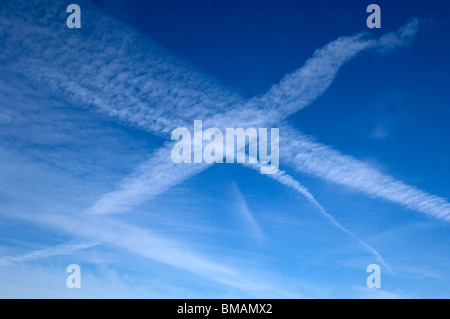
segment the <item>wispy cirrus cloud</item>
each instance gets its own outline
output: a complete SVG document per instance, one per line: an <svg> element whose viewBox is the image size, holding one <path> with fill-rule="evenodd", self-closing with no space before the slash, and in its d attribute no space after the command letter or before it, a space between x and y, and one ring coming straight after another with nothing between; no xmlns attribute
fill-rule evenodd
<svg viewBox="0 0 450 319"><path fill-rule="evenodd" d="M61 26L61 21L65 21L65 3L45 0L31 1L3 1L0 7L1 20L0 24L1 36L4 46L0 56L10 70L20 73L42 85L47 90L78 106L92 109L118 121L158 135L170 133L173 128L185 125L195 118L209 118L233 105L244 103L243 99L208 76L196 71L195 67L171 54L161 46L116 19L106 16L94 8L88 11L90 24L88 31L73 32Z"/></svg>
<svg viewBox="0 0 450 319"><path fill-rule="evenodd" d="M257 296L263 292L280 296L292 297L297 296L294 292L282 290L278 285L260 279L252 274L253 270L220 261L221 257L199 252L188 243L165 236L154 230L146 229L113 219L108 216L79 215L41 214L37 216L26 214L22 215L18 214L17 216L50 228L65 232L75 237L85 239L89 244L74 246L63 245L41 251L34 252L20 257L5 257L5 266L11 261L27 261L38 256L43 258L47 255L52 256L58 253L69 253L75 250L70 247L79 249L91 247L99 242L105 245L125 250L143 258L174 267L198 275L211 281L243 291L252 296Z"/></svg>
<svg viewBox="0 0 450 319"><path fill-rule="evenodd" d="M22 255L14 256L6 256L0 257L0 266L10 265L16 263L26 262L38 260L48 258L53 256L62 255L67 255L72 254L78 250L87 249L99 245L99 242L69 242L57 246L39 250L36 250Z"/></svg>
<svg viewBox="0 0 450 319"><path fill-rule="evenodd" d="M250 210L248 206L244 196L238 186L234 181L232 184L231 191L233 195L233 200L232 207L236 207L236 209L241 219L245 224L245 226L249 231L252 236L258 240L263 240L263 235L262 231L260 227L256 221L253 214Z"/></svg>

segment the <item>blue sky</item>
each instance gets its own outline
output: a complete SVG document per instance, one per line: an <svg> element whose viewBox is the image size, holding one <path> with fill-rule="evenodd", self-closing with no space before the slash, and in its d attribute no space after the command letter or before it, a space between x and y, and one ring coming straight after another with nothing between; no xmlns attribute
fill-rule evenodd
<svg viewBox="0 0 450 319"><path fill-rule="evenodd" d="M0 216L0 297L77 297L222 298L448 298L450 290L449 220L449 143L450 5L444 1L410 2L406 5L378 1L382 14L382 29L370 30L365 25L367 1L318 1L306 3L287 1L81 1L82 29L66 28L66 1L2 1L0 8ZM170 132L181 125L192 129L194 119L202 119L205 127L276 127L280 129L280 172L262 176L256 166L233 164L174 164L170 158ZM367 265L381 265L381 289L366 288ZM82 289L67 289L68 264L80 264Z"/></svg>

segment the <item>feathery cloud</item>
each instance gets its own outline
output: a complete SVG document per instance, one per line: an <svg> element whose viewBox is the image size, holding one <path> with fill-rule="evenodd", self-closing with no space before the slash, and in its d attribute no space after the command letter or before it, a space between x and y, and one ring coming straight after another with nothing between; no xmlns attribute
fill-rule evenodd
<svg viewBox="0 0 450 319"><path fill-rule="evenodd" d="M8 256L0 257L0 266L9 265L15 263L26 262L43 259L54 256L61 255L66 255L71 254L79 250L86 249L99 245L99 242L71 242L63 244L57 246L35 251L21 255L17 256Z"/></svg>

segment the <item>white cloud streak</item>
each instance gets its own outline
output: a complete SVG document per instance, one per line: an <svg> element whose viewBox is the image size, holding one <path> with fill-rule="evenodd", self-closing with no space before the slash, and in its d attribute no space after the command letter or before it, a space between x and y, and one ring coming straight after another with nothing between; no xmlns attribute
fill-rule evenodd
<svg viewBox="0 0 450 319"><path fill-rule="evenodd" d="M330 223L348 235L356 240L370 253L375 257L378 262L382 265L393 275L393 272L390 266L389 266L378 252L378 251L361 239L356 235L341 225L333 216L328 213L325 209L315 198L309 191L308 189L295 179L284 171L280 170L276 173L267 176L290 188L300 194L304 197L318 209L322 216L326 218ZM261 163L253 164L246 163L245 166L249 167L255 170L259 171Z"/></svg>
<svg viewBox="0 0 450 319"><path fill-rule="evenodd" d="M280 132L289 137L285 139L280 138L280 146L283 150L281 156L285 163L299 172L306 173L316 176L328 181L347 186L369 195L388 200L409 209L426 214L430 216L448 221L450 221L450 205L445 199L425 192L415 187L406 184L376 170L369 165L359 161L350 156L343 155L329 146L316 142L313 138L303 135L287 125L280 126Z"/></svg>
<svg viewBox="0 0 450 319"><path fill-rule="evenodd" d="M84 213L93 214L109 214L120 213L128 211L142 203L151 199L160 194L164 193L172 187L201 172L210 166L209 164L181 165L173 163L170 155L171 147L171 143L159 149L149 156L149 160L140 165L138 169L130 176L121 181L118 189L104 195L90 208Z"/></svg>
<svg viewBox="0 0 450 319"><path fill-rule="evenodd" d="M237 210L245 224L250 233L258 240L263 240L263 234L261 228L260 228L248 206L244 196L238 186L234 181L231 190L234 196L234 201L230 206L236 206Z"/></svg>
<svg viewBox="0 0 450 319"><path fill-rule="evenodd" d="M225 88L208 76L195 71L194 67L172 55L158 44L115 19L106 16L94 8L85 12L90 22L88 31L74 32L60 25L66 18L65 3L42 0L31 1L4 1L0 7L0 37L4 43L4 47L0 53L1 60L13 70L21 73L77 106L92 108L118 121L158 135L167 135L173 128L185 125L195 118L209 118L233 105L237 105L244 102L238 95Z"/></svg>
<svg viewBox="0 0 450 319"><path fill-rule="evenodd" d="M57 246L40 250L32 251L32 252L17 256L5 256L0 258L0 266L5 266L17 263L33 261L48 258L53 256L73 254L75 252L83 249L87 249L99 245L98 242L71 242L63 244Z"/></svg>
<svg viewBox="0 0 450 319"><path fill-rule="evenodd" d="M259 279L252 275L250 269L238 269L219 261L218 258L207 257L195 251L188 243L166 238L154 231L134 226L112 219L108 216L45 214L28 214L17 216L37 223L66 232L76 237L100 243L122 249L144 258L172 266L201 276L211 281L244 291L252 295L256 295L262 291L277 293L281 296L290 293L279 290L277 286ZM59 251L64 250L57 247L46 251ZM38 252L32 255L45 255ZM26 260L23 256L21 260Z"/></svg>

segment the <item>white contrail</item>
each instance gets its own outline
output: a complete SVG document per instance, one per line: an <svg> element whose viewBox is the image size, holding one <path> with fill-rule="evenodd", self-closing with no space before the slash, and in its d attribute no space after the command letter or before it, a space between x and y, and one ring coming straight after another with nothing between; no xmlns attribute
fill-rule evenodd
<svg viewBox="0 0 450 319"><path fill-rule="evenodd" d="M332 224L339 229L358 241L358 242L376 258L378 262L388 269L389 272L393 274L393 272L389 265L386 263L378 251L361 239L356 235L341 225L333 216L328 213L325 209L315 198L309 191L307 188L302 185L295 179L284 171L280 170L277 173L268 175L267 176L292 189L299 193L315 206L324 217ZM253 169L259 171L261 165L260 163L252 164L246 163L244 165Z"/></svg>
<svg viewBox="0 0 450 319"><path fill-rule="evenodd" d="M65 15L64 4L54 3L48 0L5 1L0 8L2 17L0 24L4 37L4 48L0 53L0 57L13 71L21 73L74 104L83 107L90 107L128 125L135 126L158 135L166 136L176 127L190 125L195 118L205 120L205 126L213 126L221 128L247 126L263 127L269 123L276 124L282 119L308 105L328 88L341 66L362 51L369 49L390 50L409 42L417 30L417 20L412 20L397 32L391 32L377 40L368 38L365 33L347 37L341 37L315 52L303 67L288 75L278 84L273 86L264 96L247 101L207 76L195 71L194 67L172 55L159 45L115 19L105 17L95 10L90 10L89 32L79 33L60 26L60 19ZM35 16L27 19L21 12L33 12L41 6L48 8L48 13L36 12ZM38 24L33 20L37 16L41 17Z"/></svg>
<svg viewBox="0 0 450 319"><path fill-rule="evenodd" d="M242 193L237 184L233 181L231 190L234 196L234 202L231 207L236 207L238 211L246 225L249 231L256 239L261 240L263 239L263 234L261 229L254 217L248 206L243 194Z"/></svg>
<svg viewBox="0 0 450 319"><path fill-rule="evenodd" d="M31 261L38 260L54 256L61 255L66 255L71 254L79 250L90 248L99 245L99 242L71 242L63 244L57 246L40 250L32 251L32 252L17 256L8 256L0 257L0 266L10 265L14 263L26 262Z"/></svg>
<svg viewBox="0 0 450 319"><path fill-rule="evenodd" d="M93 109L121 122L158 135L167 135L176 127L189 124L195 118L206 119L233 106L245 103L243 99L208 76L196 71L194 67L174 56L158 44L117 20L105 16L93 7L89 12L89 31L78 30L74 32L61 25L61 21L65 21L67 3L47 0L12 1L4 0L0 6L0 33L2 41L1 60L13 73L21 73L51 92L77 106Z"/></svg>
<svg viewBox="0 0 450 319"><path fill-rule="evenodd" d="M342 155L337 151L330 147L314 141L313 138L303 135L287 125L280 126L280 132L287 135L288 139L280 138L280 148L284 150L280 155L287 165L294 168L298 172L311 174L329 181L350 187L369 195L383 198L412 210L424 213L430 216L448 221L450 221L450 204L443 198L429 194L421 190L394 179L393 177L381 173L368 165L357 160L350 156Z"/></svg>
<svg viewBox="0 0 450 319"><path fill-rule="evenodd" d="M161 148L150 155L148 160L141 164L135 171L133 175L124 179L117 190L105 194L90 208L84 213L95 214L105 214L124 213L166 191L170 188L201 172L211 166L210 164L181 165L173 163L170 155L171 149L171 143Z"/></svg>

